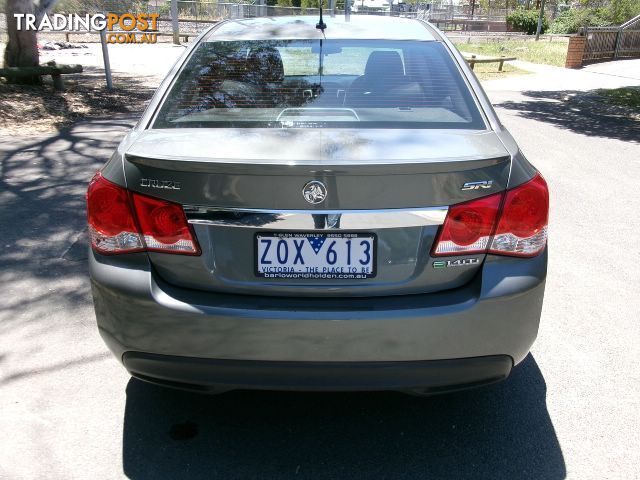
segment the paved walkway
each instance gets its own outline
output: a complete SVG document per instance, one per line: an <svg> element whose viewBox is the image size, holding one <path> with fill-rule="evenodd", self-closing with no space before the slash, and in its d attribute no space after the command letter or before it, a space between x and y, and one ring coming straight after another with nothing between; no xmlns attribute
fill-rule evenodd
<svg viewBox="0 0 640 480"><path fill-rule="evenodd" d="M517 60L510 63L519 68L533 73L529 75L514 76L502 79L488 81L483 83L485 90L490 91L515 91L572 90L583 91L604 88L617 88L625 86L640 86L640 59L629 59L590 65L579 69L569 69L553 66L533 63Z"/></svg>

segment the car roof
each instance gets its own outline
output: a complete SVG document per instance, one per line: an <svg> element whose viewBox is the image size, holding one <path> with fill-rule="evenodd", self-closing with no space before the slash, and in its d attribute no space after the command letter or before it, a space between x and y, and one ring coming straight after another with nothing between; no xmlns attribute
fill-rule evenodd
<svg viewBox="0 0 640 480"><path fill-rule="evenodd" d="M345 39L365 39L406 40L432 41L439 40L434 34L433 28L418 20L386 16L364 15L351 15L348 22L343 14L332 17L328 14L323 17L327 27L323 33L315 27L319 20L319 16L300 16L266 17L233 20L222 22L203 37L203 41L259 40L282 39L320 39L324 38Z"/></svg>

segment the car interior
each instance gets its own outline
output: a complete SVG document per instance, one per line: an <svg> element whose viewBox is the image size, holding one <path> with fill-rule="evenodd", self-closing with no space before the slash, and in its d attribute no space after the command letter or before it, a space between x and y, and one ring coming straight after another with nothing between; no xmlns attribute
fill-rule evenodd
<svg viewBox="0 0 640 480"><path fill-rule="evenodd" d="M243 109L243 115L283 122L304 119L308 120L359 121L380 118L380 109L386 110L384 118L389 118L389 110L394 110L403 117L410 120L417 115L428 120L437 117L440 121L470 122L473 116L463 89L453 80L446 63L441 55L409 49L381 47L356 50L360 56L367 55L363 66L331 67L332 55L343 53L342 46L329 53L318 51L292 52L286 45L271 45L258 42L244 42L237 48L201 56L185 82L178 86L179 93L171 104L172 119L181 122L203 119L198 113L207 112L210 117L239 119L237 109ZM294 53L306 55L301 63ZM256 110L248 115L247 109Z"/></svg>

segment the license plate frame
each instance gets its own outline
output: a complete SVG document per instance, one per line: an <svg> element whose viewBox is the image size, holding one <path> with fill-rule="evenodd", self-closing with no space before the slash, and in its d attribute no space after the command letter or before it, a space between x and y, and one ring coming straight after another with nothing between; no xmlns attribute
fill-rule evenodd
<svg viewBox="0 0 640 480"><path fill-rule="evenodd" d="M365 280L375 278L377 274L378 236L372 232L347 232L289 231L272 231L268 232L258 232L254 234L253 242L254 250L254 273L256 277L268 279L311 280ZM369 264L370 268L369 274L359 271L354 273L329 271L325 272L277 272L265 273L260 270L260 239L306 239L310 237L324 238L322 246L316 255L325 250L325 244L331 239L347 240L364 239L370 240L371 256ZM326 267L331 268L331 264Z"/></svg>

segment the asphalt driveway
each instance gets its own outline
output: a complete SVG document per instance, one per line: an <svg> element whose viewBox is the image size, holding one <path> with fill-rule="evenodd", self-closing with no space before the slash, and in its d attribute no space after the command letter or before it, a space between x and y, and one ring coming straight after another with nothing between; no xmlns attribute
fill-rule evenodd
<svg viewBox="0 0 640 480"><path fill-rule="evenodd" d="M640 478L640 376L637 365L640 354L640 275L638 267L640 192L640 129L636 120L594 103L590 91L603 86L640 84L631 76L593 73L602 78L587 87L554 84L548 73L540 73L525 84L490 82L485 85L502 119L549 182L552 194L549 277L539 338L531 354L506 382L484 389L423 399L390 393L329 394L258 392L232 392L216 398L166 390L130 379L102 343L96 330L87 279L83 197L88 179L107 157L133 119L121 119L81 124L61 134L37 138L1 138L0 147L0 478L456 478L520 478L563 479Z"/></svg>

